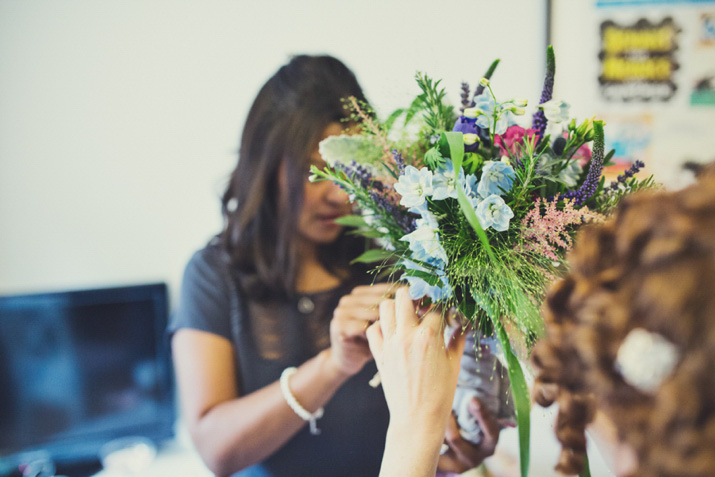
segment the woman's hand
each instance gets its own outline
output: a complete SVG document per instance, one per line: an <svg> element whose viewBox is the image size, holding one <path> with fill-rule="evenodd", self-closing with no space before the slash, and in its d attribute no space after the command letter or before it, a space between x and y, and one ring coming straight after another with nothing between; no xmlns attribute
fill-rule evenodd
<svg viewBox="0 0 715 477"><path fill-rule="evenodd" d="M383 388L390 412L390 422L381 475L426 476L435 474L438 456L450 415L466 336L458 330L445 345L443 319L440 312L433 311L425 314L420 321L415 311L415 307L407 292L407 287L398 289L394 300L384 300L380 305L380 320L367 329L367 339L381 375Z"/></svg>
<svg viewBox="0 0 715 477"><path fill-rule="evenodd" d="M447 451L440 455L438 465L439 470L443 472L462 473L479 465L486 458L494 453L498 441L500 430L500 426L496 419L482 403L476 398L472 398L468 406L468 410L478 423L483 433L482 441L477 445L466 440L461 436L459 427L456 418L452 415L449 419L445 436L445 443L448 447Z"/></svg>
<svg viewBox="0 0 715 477"><path fill-rule="evenodd" d="M365 334L368 326L379 318L379 303L391 293L395 285L386 283L355 287L350 294L343 296L335 310L330 326L331 346L331 357L339 370L346 375L353 375L360 371L363 367L372 357Z"/></svg>

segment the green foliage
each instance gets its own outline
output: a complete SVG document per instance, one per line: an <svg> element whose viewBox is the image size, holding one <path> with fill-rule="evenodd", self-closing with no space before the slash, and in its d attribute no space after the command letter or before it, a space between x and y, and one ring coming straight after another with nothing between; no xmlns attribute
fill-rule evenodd
<svg viewBox="0 0 715 477"><path fill-rule="evenodd" d="M368 137L360 135L342 135L338 136L331 136L322 141L319 147L322 158L330 165L337 163L348 164L352 161L377 167L382 167L382 156L383 152L382 148Z"/></svg>
<svg viewBox="0 0 715 477"><path fill-rule="evenodd" d="M619 185L618 189L614 190L609 187L605 187L603 193L596 196L593 200L593 208L606 215L611 214L624 197L641 191L662 189L662 185L656 182L652 175L646 178L642 179L635 177L627 179L624 183ZM599 187L603 187L599 183Z"/></svg>
<svg viewBox="0 0 715 477"><path fill-rule="evenodd" d="M446 163L446 160L441 153L438 148L433 147L426 152L424 156L424 163L430 170L435 170L442 166Z"/></svg>
<svg viewBox="0 0 715 477"><path fill-rule="evenodd" d="M416 75L416 80L422 92L420 96L420 106L424 115L424 121L429 135L435 135L445 131L450 131L457 118L454 108L444 102L446 94L444 88L439 89L440 80L434 81L426 75L418 72Z"/></svg>
<svg viewBox="0 0 715 477"><path fill-rule="evenodd" d="M390 252L382 249L369 249L353 260L351 263L370 263L381 262L389 259L394 255Z"/></svg>

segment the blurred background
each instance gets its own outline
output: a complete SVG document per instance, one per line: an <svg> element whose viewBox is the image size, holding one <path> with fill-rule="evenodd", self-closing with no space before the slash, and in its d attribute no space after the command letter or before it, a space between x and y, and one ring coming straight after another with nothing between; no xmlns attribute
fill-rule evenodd
<svg viewBox="0 0 715 477"><path fill-rule="evenodd" d="M261 0L0 0L0 295L166 282L172 304L176 299L185 262L221 228L219 197L236 160L240 131L251 102L264 81L294 53L331 54L343 60L355 73L380 117L408 104L419 91L413 76L418 70L441 80L451 102L458 105L460 83L467 80L473 87L493 59L502 59L492 81L498 98L525 97L532 108L538 103L545 70L546 44L555 46L557 75L554 97L570 102L572 115L581 120L595 115L606 120L607 147L616 149L617 166L609 172L611 179L638 158L646 162L645 174L652 174L668 188L680 188L693 179L683 163L701 163L715 159L715 1L699 0L409 0L365 0L358 2Z"/></svg>
<svg viewBox="0 0 715 477"><path fill-rule="evenodd" d="M557 76L554 96L571 103L573 115L581 119L596 115L607 120L606 137L625 163L641 157L658 180L676 188L691 177L680 166L687 161L703 162L715 158L715 110L712 93L715 64L715 1L483 0L333 2L325 0L282 1L64 0L0 0L0 294L165 280L175 297L184 264L193 250L203 245L221 226L218 197L235 162L239 135L246 113L260 85L294 53L328 53L341 58L356 74L370 100L381 116L407 104L419 92L413 78L417 70L441 79L453 104L458 104L460 82L476 83L493 58L502 60L493 79L498 97L525 96L533 108L538 102L543 79L546 44L555 44ZM666 99L644 93L604 99L603 58L602 24L610 21L620 27L625 43L610 49L634 57L662 55L673 64L665 81ZM651 35L636 36L649 24L659 26L667 17L672 43L663 49ZM693 96L698 81L709 93Z"/></svg>

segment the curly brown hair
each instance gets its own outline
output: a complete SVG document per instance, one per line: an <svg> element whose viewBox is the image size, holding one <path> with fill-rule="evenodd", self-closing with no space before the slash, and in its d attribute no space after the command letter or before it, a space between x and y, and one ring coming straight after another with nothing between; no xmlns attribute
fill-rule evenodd
<svg viewBox="0 0 715 477"><path fill-rule="evenodd" d="M625 199L608 222L586 227L579 235L569 259L570 270L567 276L552 287L545 302L546 338L535 345L531 359L537 374L534 390L535 400L543 407L558 401L556 434L563 447L556 470L572 475L582 470L586 446L585 427L593 418L597 407L617 425L620 440L632 447L638 458L637 476L661 476L696 477L715 476L715 174L707 173L695 185L679 191L637 194ZM661 335L676 346L680 354L676 366L653 393L644 392L626 382L615 366L618 350L625 337L635 328L642 328Z"/></svg>

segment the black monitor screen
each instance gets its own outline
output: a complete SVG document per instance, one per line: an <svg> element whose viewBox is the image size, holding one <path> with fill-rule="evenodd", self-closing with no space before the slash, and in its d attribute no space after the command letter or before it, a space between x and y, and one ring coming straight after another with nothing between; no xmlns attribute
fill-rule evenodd
<svg viewBox="0 0 715 477"><path fill-rule="evenodd" d="M158 440L171 436L174 416L169 354L165 334L168 312L167 288L163 283L125 287L0 297L0 465L3 472L21 462L24 453L37 450L45 451L58 461L96 457L101 444L118 437L138 434Z"/></svg>

